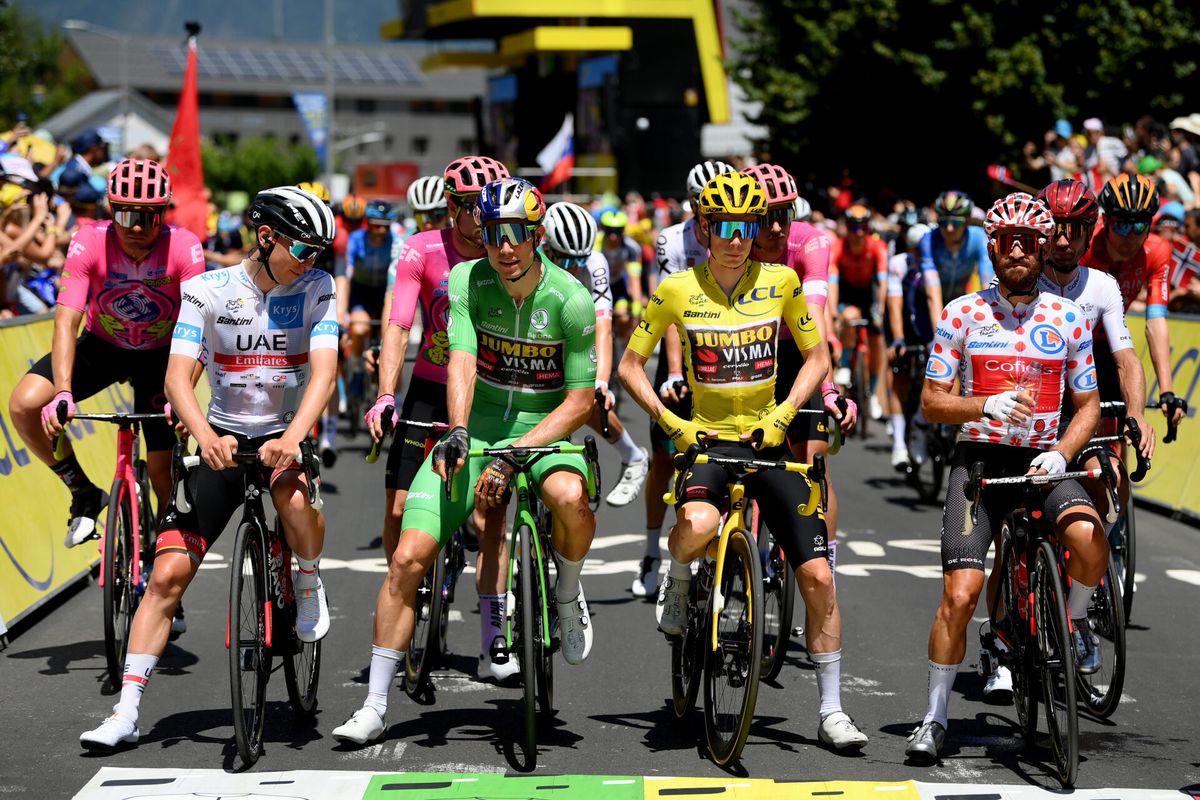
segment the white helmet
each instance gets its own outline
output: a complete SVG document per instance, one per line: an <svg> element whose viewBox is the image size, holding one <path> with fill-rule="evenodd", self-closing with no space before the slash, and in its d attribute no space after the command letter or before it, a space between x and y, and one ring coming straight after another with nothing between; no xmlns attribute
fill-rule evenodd
<svg viewBox="0 0 1200 800"><path fill-rule="evenodd" d="M923 239L931 229L928 225L922 223L918 223L909 227L906 233L906 242L907 246L910 251L915 250Z"/></svg>
<svg viewBox="0 0 1200 800"><path fill-rule="evenodd" d="M331 244L336 234L334 217L328 206L313 194L293 186L281 186L260 191L248 209L247 216L252 226L268 225L292 240L327 246Z"/></svg>
<svg viewBox="0 0 1200 800"><path fill-rule="evenodd" d="M597 235L597 223L590 213L578 205L566 202L558 202L549 207L545 218L546 242L555 251L571 257L585 257L593 251Z"/></svg>
<svg viewBox="0 0 1200 800"><path fill-rule="evenodd" d="M794 201L795 217L796 221L807 221L811 216L812 210L809 202L798 195Z"/></svg>
<svg viewBox="0 0 1200 800"><path fill-rule="evenodd" d="M708 182L717 175L736 171L732 166L720 161L705 161L695 165L688 174L687 181L688 196L695 197L699 196Z"/></svg>
<svg viewBox="0 0 1200 800"><path fill-rule="evenodd" d="M434 211L447 208L444 191L443 179L439 176L424 176L413 181L407 189L407 201L410 211L414 213Z"/></svg>

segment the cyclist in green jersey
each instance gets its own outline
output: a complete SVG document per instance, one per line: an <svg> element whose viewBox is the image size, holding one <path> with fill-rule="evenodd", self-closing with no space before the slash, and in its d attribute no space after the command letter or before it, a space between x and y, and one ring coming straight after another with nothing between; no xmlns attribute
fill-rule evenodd
<svg viewBox="0 0 1200 800"><path fill-rule="evenodd" d="M416 591L443 544L475 508L484 512L480 549L496 555L480 563L481 581L493 581L501 593L505 578L499 567L508 561L504 538L505 507L513 469L498 459L488 463L465 460L468 449L509 445L541 446L561 443L586 423L593 410L596 366L595 311L588 289L538 252L544 233L545 204L538 190L525 180L506 178L485 185L474 214L482 228L487 258L458 264L450 273L448 409L451 428L418 471L410 487L397 546L376 606L368 695L364 706L331 734L339 741L362 745L383 735L388 689L413 633ZM587 657L592 641L591 624L579 577L595 531L595 519L587 500L585 463L580 455L559 455L543 457L531 471L543 502L553 515L552 539L558 576L555 589L563 654L568 663L577 664ZM455 480L455 500L447 499L444 481Z"/></svg>

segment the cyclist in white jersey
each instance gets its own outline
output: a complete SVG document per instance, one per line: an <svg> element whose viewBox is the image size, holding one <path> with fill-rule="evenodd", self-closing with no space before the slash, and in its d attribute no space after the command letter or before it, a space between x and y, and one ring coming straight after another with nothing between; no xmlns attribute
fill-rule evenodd
<svg viewBox="0 0 1200 800"><path fill-rule="evenodd" d="M329 274L310 268L321 252L333 242L335 225L332 213L316 196L291 186L261 191L247 213L257 235L257 245L240 265L192 277L183 283L180 316L173 335L165 388L172 406L199 446L202 463L186 475L194 506L186 514L172 508L160 524L154 569L130 632L120 697L111 717L79 738L86 749L107 750L139 740L137 721L142 692L167 643L174 611L203 559L243 500L242 467L233 462L234 451L256 450L270 479L271 496L298 566L293 575L297 607L296 633L303 642L319 641L329 630L329 612L318 569L324 536L324 517L309 505L298 458L301 444L330 399L336 380L338 332L334 284ZM204 357L213 393L208 415L201 410L192 385L193 368Z"/></svg>

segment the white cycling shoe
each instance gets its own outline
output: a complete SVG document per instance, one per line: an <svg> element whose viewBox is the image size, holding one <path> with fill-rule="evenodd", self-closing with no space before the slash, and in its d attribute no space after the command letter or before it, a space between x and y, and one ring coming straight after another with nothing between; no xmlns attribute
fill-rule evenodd
<svg viewBox="0 0 1200 800"><path fill-rule="evenodd" d="M136 744L139 738L140 733L136 723L115 713L106 719L96 728L81 734L79 740L82 747L89 750L114 750L121 744Z"/></svg>
<svg viewBox="0 0 1200 800"><path fill-rule="evenodd" d="M568 664L577 665L583 662L590 652L593 641L593 633L588 609L581 582L578 587L578 597L569 601L556 601L559 623L559 635L563 656Z"/></svg>
<svg viewBox="0 0 1200 800"><path fill-rule="evenodd" d="M648 451L644 448L640 448L641 459L622 465L622 476L619 482L606 497L606 503L611 506L620 507L630 504L638 497L645 482L651 463Z"/></svg>
<svg viewBox="0 0 1200 800"><path fill-rule="evenodd" d="M381 738L385 729L385 721L373 707L365 706L358 710L344 723L331 732L332 737L340 742L358 745L363 745Z"/></svg>
<svg viewBox="0 0 1200 800"><path fill-rule="evenodd" d="M668 575L662 585L660 589L656 606L656 616L660 630L667 635L678 635L683 633L687 619L687 602L690 580L686 579L675 578Z"/></svg>
<svg viewBox="0 0 1200 800"><path fill-rule="evenodd" d="M503 663L495 663L489 654L484 654L479 657L477 672L478 679L483 680L490 678L499 684L503 684L514 679L520 673L520 665L518 657L514 654L510 654L508 660Z"/></svg>
<svg viewBox="0 0 1200 800"><path fill-rule="evenodd" d="M296 633L300 641L307 643L318 641L326 636L330 627L330 620L325 589L318 575L316 586L305 588L295 587L295 593L297 609Z"/></svg>
<svg viewBox="0 0 1200 800"><path fill-rule="evenodd" d="M860 730L849 716L843 710L831 714L821 720L818 730L818 737L819 741L838 750L863 747L868 741L867 735Z"/></svg>

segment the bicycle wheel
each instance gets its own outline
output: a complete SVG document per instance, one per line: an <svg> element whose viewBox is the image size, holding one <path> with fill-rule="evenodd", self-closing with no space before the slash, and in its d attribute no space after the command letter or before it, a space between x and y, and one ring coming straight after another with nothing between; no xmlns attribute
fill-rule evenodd
<svg viewBox="0 0 1200 800"><path fill-rule="evenodd" d="M1134 503L1131 496L1122 509L1119 518L1110 535L1110 541L1112 552L1112 559L1116 564L1117 580L1123 607L1123 618L1126 625L1130 619L1134 595L1136 556L1136 533ZM1126 471L1122 469L1122 473L1128 480Z"/></svg>
<svg viewBox="0 0 1200 800"><path fill-rule="evenodd" d="M1106 572L1094 593L1088 609L1088 629L1084 635L1093 635L1099 642L1102 664L1099 671L1090 675L1079 675L1079 697L1090 712L1102 718L1108 718L1114 713L1120 701L1125 674L1126 653L1125 648L1125 619L1114 562L1110 559Z"/></svg>
<svg viewBox="0 0 1200 800"><path fill-rule="evenodd" d="M676 718L681 720L688 716L695 704L701 680L703 665L703 644L708 616L708 596L700 590L704 580L711 580L711 573L705 574L710 569L706 564L692 580L689 589L687 622L683 635L669 637L671 650L671 671L672 705Z"/></svg>
<svg viewBox="0 0 1200 800"><path fill-rule="evenodd" d="M445 560L443 551L437 555L418 588L414 610L414 625L411 643L405 657L403 686L405 693L414 698L423 694L428 683L430 673L437 663L439 655L443 601L443 587L445 580Z"/></svg>
<svg viewBox="0 0 1200 800"><path fill-rule="evenodd" d="M133 551L133 530L131 496L132 487L125 480L117 478L111 488L105 528L104 549L102 553L105 653L110 685L117 690L121 686L129 633L135 607L134 588L132 582L131 562Z"/></svg>
<svg viewBox="0 0 1200 800"><path fill-rule="evenodd" d="M760 676L762 645L763 614L762 581L757 551L745 530L735 530L729 534L721 583L713 592L713 603L717 611L717 646L715 651L711 649L711 640L703 642L704 651L705 729L710 755L718 765L725 766L739 759L752 723Z"/></svg>
<svg viewBox="0 0 1200 800"><path fill-rule="evenodd" d="M138 460L135 465L135 477L137 484L139 519L141 534L140 545L141 567L144 571L152 564L157 534L157 517L151 503L153 489L149 479L147 467L145 460Z"/></svg>
<svg viewBox="0 0 1200 800"><path fill-rule="evenodd" d="M1038 545L1031 587L1034 603L1036 645L1038 649L1042 698L1055 761L1061 783L1066 788L1073 786L1077 776L1078 766L1078 712L1076 704L1076 672L1070 624L1067 614L1065 591L1054 549L1047 541Z"/></svg>
<svg viewBox="0 0 1200 800"><path fill-rule="evenodd" d="M770 536L770 549L767 554L766 565L763 576L763 617L762 680L768 682L775 680L783 667L790 640L795 588L795 579L781 547L765 528L759 534Z"/></svg>
<svg viewBox="0 0 1200 800"><path fill-rule="evenodd" d="M1013 699L1022 736L1028 746L1036 742L1038 698L1040 693L1037 670L1029 638L1030 629L1028 615L1029 580L1023 550L1017 544L1010 521L1006 519L1001 528L1001 550L1004 566L1001 588L1009 642L1008 665L1013 679Z"/></svg>
<svg viewBox="0 0 1200 800"><path fill-rule="evenodd" d="M528 525L522 524L518 530L519 570L515 580L517 586L517 623L515 637L519 640L520 652L520 670L523 687L523 711L525 748L528 768L532 769L536 764L537 752L536 747L537 659L538 655L535 643L536 628L534 618L540 614L534 603L536 577L533 572L531 553L533 533Z"/></svg>
<svg viewBox="0 0 1200 800"><path fill-rule="evenodd" d="M534 635L535 665L537 669L537 699L540 713L546 717L554 716L555 710L553 704L553 655L558 626L555 596L549 588L548 559L550 544L548 537L543 537L541 541L543 557L539 561L539 571L541 575L541 583L533 583ZM546 607L548 616L544 617L541 612L543 591L546 587ZM549 627L548 636L543 637L547 624ZM551 641L549 647L545 644L547 640Z"/></svg>
<svg viewBox="0 0 1200 800"><path fill-rule="evenodd" d="M926 457L920 464L910 459L908 470L908 476L921 501L930 504L937 503L940 497L946 461L946 456L942 440L930 424L922 428L912 423L907 429L907 435L911 443L917 435L924 437ZM910 455L915 449L910 443L909 448Z"/></svg>
<svg viewBox="0 0 1200 800"><path fill-rule="evenodd" d="M236 743L240 757L247 767L252 766L261 754L264 724L265 691L271 668L271 658L266 645L268 595L264 544L261 530L250 521L239 526L235 541L230 590L228 643L233 717Z"/></svg>

